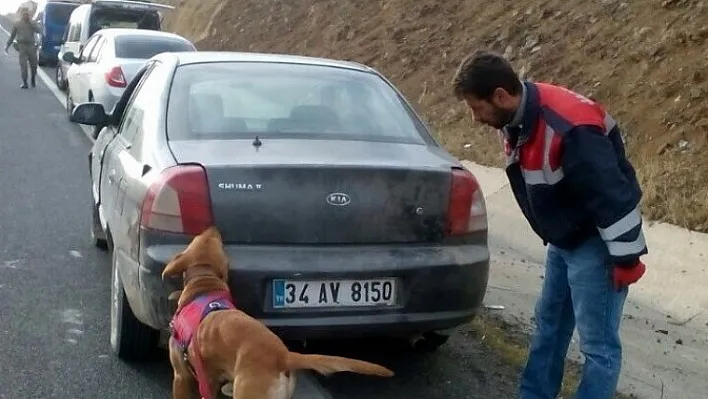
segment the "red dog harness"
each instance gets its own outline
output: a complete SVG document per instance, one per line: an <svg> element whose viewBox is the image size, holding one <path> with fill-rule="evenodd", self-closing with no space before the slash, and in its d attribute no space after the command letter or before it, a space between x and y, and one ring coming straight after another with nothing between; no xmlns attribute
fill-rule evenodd
<svg viewBox="0 0 708 399"><path fill-rule="evenodd" d="M170 324L172 336L178 344L187 363L193 367L192 371L198 383L200 395L205 399L212 399L216 396L213 396L199 349L197 341L198 337L197 330L201 321L211 312L221 310L236 309L229 291L224 290L198 296L180 309L178 309ZM195 343L194 350L194 365L189 361L188 350L190 344L193 339Z"/></svg>

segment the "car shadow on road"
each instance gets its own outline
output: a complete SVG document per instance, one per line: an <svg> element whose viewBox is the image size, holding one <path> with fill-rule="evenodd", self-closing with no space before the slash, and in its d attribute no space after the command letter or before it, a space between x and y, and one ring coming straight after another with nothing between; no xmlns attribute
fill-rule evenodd
<svg viewBox="0 0 708 399"><path fill-rule="evenodd" d="M129 366L134 370L151 381L156 385L166 390L166 392L171 392L173 372L169 360L169 355L167 349L160 348L153 354L152 358L146 361L137 363L129 363Z"/></svg>
<svg viewBox="0 0 708 399"><path fill-rule="evenodd" d="M302 352L344 356L374 362L390 368L397 374L391 379L357 375L349 373L341 373L319 379L322 384L335 398L346 399L350 398L385 399L402 398L413 399L446 398L450 399L467 398L471 399L494 398L509 398L515 396L518 371L504 363L499 356L477 341L464 334L453 334L447 344L434 351L428 350L415 350L403 340L365 339L341 341L318 342L307 346Z"/></svg>
<svg viewBox="0 0 708 399"><path fill-rule="evenodd" d="M514 398L519 371L506 364L496 354L479 342L464 334L454 334L449 342L435 351L415 350L403 340L365 339L308 342L305 346L299 343L287 343L291 350L299 352L343 356L374 362L389 368L397 374L392 379L358 375L350 373L340 373L327 377L318 377L319 382L333 398L342 399L356 398L379 399L392 399L396 398L419 399L439 398L458 399ZM130 365L133 369L148 379L166 393L171 393L172 372L166 349L160 349L153 360L143 363Z"/></svg>
<svg viewBox="0 0 708 399"><path fill-rule="evenodd" d="M163 348L159 348L153 355L150 360L143 362L130 364L130 367L139 374L151 381L151 383L158 387L165 392L166 397L171 397L172 389L173 371L169 359L169 353L167 349ZM219 394L218 399L228 398L227 396Z"/></svg>
<svg viewBox="0 0 708 399"><path fill-rule="evenodd" d="M431 372L428 378L435 379L435 372L438 354L413 351L404 342L392 340L371 340L346 340L309 342L305 347L300 343L287 343L290 350L302 353L314 353L343 356L375 362L391 368L397 373L394 381L384 381L375 377L363 376L344 373L339 375L320 379L320 383L337 398L345 398L349 396L370 398L379 397L391 389L392 384L404 387L410 384L415 375L427 370ZM171 392L172 378L173 376L167 349L159 348L150 360L138 363L128 363L129 367L165 392ZM388 396L384 397L399 397L398 395ZM420 397L430 397L424 394Z"/></svg>

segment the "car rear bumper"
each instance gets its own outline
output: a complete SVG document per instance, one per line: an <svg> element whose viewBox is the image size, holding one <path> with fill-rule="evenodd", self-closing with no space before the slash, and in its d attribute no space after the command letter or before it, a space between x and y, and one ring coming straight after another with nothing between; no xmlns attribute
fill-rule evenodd
<svg viewBox="0 0 708 399"><path fill-rule="evenodd" d="M41 56L46 59L57 60L58 58L58 54L60 50L61 43L57 42L44 42L40 44L39 52Z"/></svg>
<svg viewBox="0 0 708 399"><path fill-rule="evenodd" d="M474 245L448 246L358 246L319 247L225 246L232 263L229 284L238 307L261 321L285 339L352 337L366 335L405 335L452 328L471 320L481 306L487 287L489 272L489 253L485 242ZM398 303L394 307L384 308L273 309L271 281L278 278L299 279L364 279L392 277L397 279ZM184 245L155 245L142 251L139 273L140 290L146 314L139 317L154 327L163 329L167 327L175 305L167 300L169 293L179 288L179 282L162 282L160 276L165 265L174 254L184 249Z"/></svg>

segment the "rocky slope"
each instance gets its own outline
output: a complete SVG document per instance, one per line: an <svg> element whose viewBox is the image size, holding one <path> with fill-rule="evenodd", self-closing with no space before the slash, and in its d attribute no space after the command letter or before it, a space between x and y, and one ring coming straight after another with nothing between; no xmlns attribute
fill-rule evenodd
<svg viewBox="0 0 708 399"><path fill-rule="evenodd" d="M168 28L196 40L200 49L282 52L355 60L376 67L399 86L435 131L441 142L456 155L484 164L502 166L498 137L488 129L473 126L464 108L451 97L449 83L460 60L472 50L484 47L506 53L525 77L559 83L604 102L624 127L629 154L638 170L645 190L644 207L646 216L702 231L708 230L708 157L703 153L708 145L708 13L708 0L646 0L642 1L600 0L501 0L493 2L478 0L435 0L423 2L412 0L177 0L177 9L167 20Z"/></svg>

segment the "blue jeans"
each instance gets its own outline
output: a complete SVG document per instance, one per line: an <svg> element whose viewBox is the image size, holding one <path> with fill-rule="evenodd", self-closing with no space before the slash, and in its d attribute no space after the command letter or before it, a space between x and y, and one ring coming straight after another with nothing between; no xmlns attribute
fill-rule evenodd
<svg viewBox="0 0 708 399"><path fill-rule="evenodd" d="M527 363L521 379L520 399L555 399L560 391L564 370L564 363L574 329L577 325L580 342L580 349L585 358L582 374L582 379L576 394L575 399L609 399L614 397L622 362L622 350L619 331L627 289L618 291L613 288L611 277L612 266L606 245L599 236L590 239L572 250L566 250L549 245L547 252L546 271L541 295L536 305L535 316L536 327L531 343Z"/></svg>

